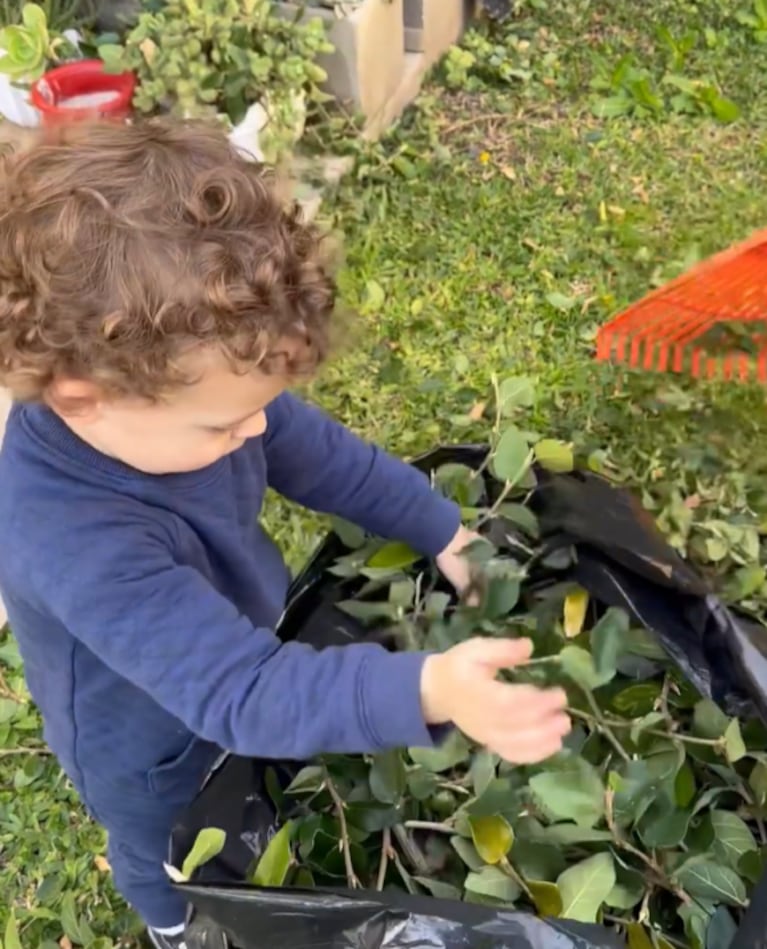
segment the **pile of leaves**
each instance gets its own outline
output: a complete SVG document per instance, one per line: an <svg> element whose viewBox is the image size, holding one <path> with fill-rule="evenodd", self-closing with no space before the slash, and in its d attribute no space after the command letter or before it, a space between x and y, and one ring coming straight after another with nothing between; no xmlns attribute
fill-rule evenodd
<svg viewBox="0 0 767 949"><path fill-rule="evenodd" d="M761 722L729 718L715 703L696 694L649 631L632 626L624 612L595 603L567 577L575 551L543 552L532 502L538 472L568 473L575 464L571 446L524 430L520 425L535 394L526 379L495 380L495 415L489 456L478 468L448 463L432 474L438 487L461 503L466 521L484 536L470 550L480 605L457 603L434 569L404 545L371 538L346 523L336 529L349 551L330 568L339 584L339 608L378 631L388 627L402 648L443 649L472 635L532 637L536 647L532 661L508 674L512 680L565 685L574 726L562 753L536 766L513 767L454 732L440 748L388 752L374 757L336 756L307 764L285 790L272 780L270 792L283 824L256 867L252 879L258 885L344 885L377 889L393 886L411 892L502 907L526 908L543 915L615 926L628 936L631 948L683 946L693 949L724 949L730 941L767 857L767 731ZM203 831L183 870L186 877L223 844L212 829Z"/></svg>

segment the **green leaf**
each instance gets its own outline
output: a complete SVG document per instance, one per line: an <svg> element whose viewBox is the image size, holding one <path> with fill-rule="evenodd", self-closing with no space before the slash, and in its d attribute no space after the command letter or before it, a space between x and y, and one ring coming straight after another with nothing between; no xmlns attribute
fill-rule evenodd
<svg viewBox="0 0 767 949"><path fill-rule="evenodd" d="M198 834L191 850L183 862L181 871L186 880L190 879L195 870L215 857L222 851L226 840L226 835L224 831L218 828L204 828Z"/></svg>
<svg viewBox="0 0 767 949"><path fill-rule="evenodd" d="M718 95L711 99L710 104L712 112L717 120L724 123L730 123L739 119L742 115L742 111L739 105L732 100Z"/></svg>
<svg viewBox="0 0 767 949"><path fill-rule="evenodd" d="M693 897L739 906L744 905L747 899L746 888L741 878L731 869L708 860L700 860L693 858L678 869L674 876L675 881Z"/></svg>
<svg viewBox="0 0 767 949"><path fill-rule="evenodd" d="M535 458L544 469L556 473L564 473L571 472L574 467L574 457L572 447L565 443L554 439L543 439L535 444L534 449Z"/></svg>
<svg viewBox="0 0 767 949"><path fill-rule="evenodd" d="M474 794L479 797L487 790L491 783L496 777L496 770L498 763L498 757L486 749L480 749L473 757L470 769L470 773Z"/></svg>
<svg viewBox="0 0 767 949"><path fill-rule="evenodd" d="M508 502L501 505L498 512L500 516L508 520L530 537L535 538L539 538L540 530L538 520L533 512L527 507L521 504Z"/></svg>
<svg viewBox="0 0 767 949"><path fill-rule="evenodd" d="M553 881L566 869L567 864L561 848L545 842L541 839L522 839L517 835L514 839L512 857L514 866L526 880Z"/></svg>
<svg viewBox="0 0 767 949"><path fill-rule="evenodd" d="M747 824L737 815L729 811L721 810L712 810L709 815L714 832L714 840L712 846L712 851L714 856L737 871L739 867L739 861L745 853L757 850L757 842Z"/></svg>
<svg viewBox="0 0 767 949"><path fill-rule="evenodd" d="M477 872L471 872L467 875L464 885L468 892L487 897L507 903L513 903L520 895L520 889L517 883L496 866L488 866Z"/></svg>
<svg viewBox="0 0 767 949"><path fill-rule="evenodd" d="M374 313L382 308L386 298L385 291L377 281L371 279L366 282L364 308L366 313Z"/></svg>
<svg viewBox="0 0 767 949"><path fill-rule="evenodd" d="M633 922L626 927L626 932L628 945L628 949L655 949L654 943L648 935L643 925L639 923Z"/></svg>
<svg viewBox="0 0 767 949"><path fill-rule="evenodd" d="M450 838L450 843L458 854L461 859L471 871L480 872L486 865L478 853L473 843L465 838L457 835Z"/></svg>
<svg viewBox="0 0 767 949"><path fill-rule="evenodd" d="M529 468L530 456L528 441L524 434L514 426L510 426L503 431L494 450L492 460L492 467L495 474L500 480L514 484L518 482Z"/></svg>
<svg viewBox="0 0 767 949"><path fill-rule="evenodd" d="M767 801L767 763L761 761L757 761L749 776L748 782L756 797L757 803L763 806Z"/></svg>
<svg viewBox="0 0 767 949"><path fill-rule="evenodd" d="M630 113L632 109L631 101L625 94L618 95L604 98L596 102L592 107L593 114L598 118L612 118L626 115Z"/></svg>
<svg viewBox="0 0 767 949"><path fill-rule="evenodd" d="M721 906L716 909L711 918L706 931L706 938L705 949L728 949L732 944L738 928L730 912L726 907Z"/></svg>
<svg viewBox="0 0 767 949"><path fill-rule="evenodd" d="M412 761L427 770L436 773L443 773L468 760L470 753L470 746L466 738L458 730L453 730L439 747L431 749L427 748L411 748L408 753Z"/></svg>
<svg viewBox="0 0 767 949"><path fill-rule="evenodd" d="M394 581L389 588L389 602L397 607L407 610L411 609L413 605L416 591L416 585L414 580L409 577Z"/></svg>
<svg viewBox="0 0 767 949"><path fill-rule="evenodd" d="M515 409L531 407L535 401L535 386L531 379L523 376L507 378L499 383L498 391L499 410L503 416L512 415Z"/></svg>
<svg viewBox="0 0 767 949"><path fill-rule="evenodd" d="M575 920L588 923L597 921L597 913L615 885L616 877L614 861L610 853L599 853L570 867L559 876L557 884L562 900L562 918Z"/></svg>
<svg viewBox="0 0 767 949"><path fill-rule="evenodd" d="M536 909L541 916L556 918L562 916L563 912L562 896L557 885L551 882L543 881L527 880L527 886L532 896Z"/></svg>
<svg viewBox="0 0 767 949"><path fill-rule="evenodd" d="M656 701L661 693L662 687L659 682L642 682L627 687L613 696L610 702L613 709L629 718L634 718L651 713Z"/></svg>
<svg viewBox="0 0 767 949"><path fill-rule="evenodd" d="M434 473L435 484L449 497L464 507L470 507L478 503L483 496L484 488L482 478L477 476L473 469L465 465L456 463L449 463L439 467Z"/></svg>
<svg viewBox="0 0 767 949"><path fill-rule="evenodd" d="M609 608L594 627L591 632L591 652L595 668L601 684L605 684L613 679L617 670L617 660L624 647L624 638L628 632L629 626L629 620L627 614L621 609Z"/></svg>
<svg viewBox="0 0 767 949"><path fill-rule="evenodd" d="M321 766L313 765L309 765L300 770L286 790L286 793L307 793L316 792L324 784L325 778L325 773Z"/></svg>
<svg viewBox="0 0 767 949"><path fill-rule="evenodd" d="M470 817L469 821L473 842L478 853L485 862L492 865L496 864L510 852L514 838L513 832L507 821L501 816L490 816L488 817Z"/></svg>
<svg viewBox="0 0 767 949"><path fill-rule="evenodd" d="M470 816L479 817L493 816L507 812L513 807L514 797L514 786L510 777L496 778L491 779L482 793L465 805L465 810Z"/></svg>
<svg viewBox="0 0 767 949"><path fill-rule="evenodd" d="M747 753L747 749L742 737L739 720L734 717L728 725L725 731L724 736L725 751L728 761L732 764L742 759Z"/></svg>
<svg viewBox="0 0 767 949"><path fill-rule="evenodd" d="M761 849L747 852L743 854L738 862L737 871L740 875L749 881L754 884L758 883L762 876L767 866L767 847L762 847Z"/></svg>
<svg viewBox="0 0 767 949"><path fill-rule="evenodd" d="M605 899L605 903L614 909L629 910L638 905L642 899L645 891L645 884L643 876L636 871L619 868L617 872L617 882Z"/></svg>
<svg viewBox="0 0 767 949"><path fill-rule="evenodd" d="M279 887L283 885L289 871L291 860L291 848L292 822L286 822L280 830L273 836L258 862L251 881L253 885L263 887Z"/></svg>
<svg viewBox="0 0 767 949"><path fill-rule="evenodd" d="M567 312L574 308L577 302L576 298L554 291L546 295L546 299L550 306L561 312Z"/></svg>
<svg viewBox="0 0 767 949"><path fill-rule="evenodd" d="M608 842L612 840L612 835L609 831L586 827L582 825L567 823L561 823L552 825L544 829L544 839L551 844L566 847L580 844Z"/></svg>
<svg viewBox="0 0 767 949"><path fill-rule="evenodd" d="M580 686L588 691L595 689L609 681L612 676L606 678L598 672L591 654L586 650L577 646L567 645L559 652L559 662L564 673Z"/></svg>
<svg viewBox="0 0 767 949"><path fill-rule="evenodd" d="M14 913L10 912L7 922L4 939L3 949L22 949L19 933Z"/></svg>
<svg viewBox="0 0 767 949"><path fill-rule="evenodd" d="M63 895L60 907L60 920L62 929L65 935L73 942L82 944L86 942L79 921L73 893L68 892Z"/></svg>
<svg viewBox="0 0 767 949"><path fill-rule="evenodd" d="M336 604L336 608L354 618L367 623L371 623L383 620L394 621L399 617L399 608L396 604L386 601L343 600Z"/></svg>
<svg viewBox="0 0 767 949"><path fill-rule="evenodd" d="M689 904L682 904L677 908L677 912L684 925L684 931L691 945L691 949L706 949L706 932L709 922L709 914L698 904L693 902Z"/></svg>
<svg viewBox="0 0 767 949"><path fill-rule="evenodd" d="M399 750L394 749L377 755L374 759L369 775L370 791L377 800L386 804L396 804L401 800L407 788L407 773Z"/></svg>
<svg viewBox="0 0 767 949"><path fill-rule="evenodd" d="M604 815L604 786L597 770L585 760L577 756L569 757L564 766L557 770L545 771L532 777L529 782L529 788L537 802L553 817L560 820L571 820L582 827L593 827Z"/></svg>
<svg viewBox="0 0 767 949"><path fill-rule="evenodd" d="M440 899L461 900L461 890L450 884L429 877L419 876L415 876L413 879L430 892L433 897Z"/></svg>
<svg viewBox="0 0 767 949"><path fill-rule="evenodd" d="M399 570L411 566L420 559L420 555L414 551L405 542L393 541L386 544L367 559L366 566L377 569Z"/></svg>
<svg viewBox="0 0 767 949"><path fill-rule="evenodd" d="M723 711L711 700L705 699L696 704L693 713L693 732L696 736L711 739L717 739L723 737L730 723Z"/></svg>
<svg viewBox="0 0 767 949"><path fill-rule="evenodd" d="M664 721L664 715L660 712L649 712L633 723L630 731L630 735L632 742L637 743L641 735L646 729L653 728Z"/></svg>
<svg viewBox="0 0 767 949"><path fill-rule="evenodd" d="M638 833L645 847L651 850L660 848L667 849L679 846L684 840L693 815L691 810L678 809L669 807L666 803L653 803L642 817L637 828Z"/></svg>
<svg viewBox="0 0 767 949"><path fill-rule="evenodd" d="M332 517L331 524L333 530L345 546L351 550L358 549L363 546L366 540L365 531L358 526L338 517Z"/></svg>
<svg viewBox="0 0 767 949"><path fill-rule="evenodd" d="M689 763L685 762L677 774L674 785L674 800L677 806L681 808L686 808L691 805L695 797L697 789L694 773Z"/></svg>

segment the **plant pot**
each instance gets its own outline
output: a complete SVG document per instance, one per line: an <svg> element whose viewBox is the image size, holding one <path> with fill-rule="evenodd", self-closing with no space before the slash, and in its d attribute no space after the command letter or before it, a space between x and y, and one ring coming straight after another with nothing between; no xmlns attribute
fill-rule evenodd
<svg viewBox="0 0 767 949"><path fill-rule="evenodd" d="M8 76L0 75L0 114L10 122L22 127L33 128L40 125L40 114L30 100L30 90L23 86L13 84Z"/></svg>
<svg viewBox="0 0 767 949"><path fill-rule="evenodd" d="M60 66L49 71L31 86L31 102L41 114L43 124L48 126L69 122L101 118L124 119L131 113L131 105L136 83L135 73L129 72L114 74L107 73L101 60L84 60Z"/></svg>

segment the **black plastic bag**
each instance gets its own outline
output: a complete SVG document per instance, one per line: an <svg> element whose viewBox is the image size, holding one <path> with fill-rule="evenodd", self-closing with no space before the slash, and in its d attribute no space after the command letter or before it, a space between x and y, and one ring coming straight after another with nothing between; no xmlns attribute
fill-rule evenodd
<svg viewBox="0 0 767 949"><path fill-rule="evenodd" d="M382 893L328 889L261 889L242 884L278 824L265 785L270 768L270 779L286 786L300 764L251 761L229 755L213 770L196 801L179 822L171 841L170 863L179 866L201 828L214 825L226 831L228 843L220 856L199 869L191 883L178 885L194 909L186 940L190 949L395 949L614 949L624 944L610 929L563 920L542 920L532 915L389 891ZM735 715L758 715L767 724L767 629L727 609L693 570L665 541L652 520L632 494L589 472L555 476L541 471L532 504L543 532L540 565L531 571L531 585L574 579L598 604L623 607L635 621L653 631L692 684ZM336 536L330 534L293 584L279 631L283 639L307 641L318 647L354 642L370 632L334 605L346 595L342 583L327 573L327 568L346 550ZM731 949L767 949L767 874L758 886ZM479 445L437 449L413 463L427 472L449 462L478 467L488 451ZM559 573L542 563L558 551L575 548L576 557Z"/></svg>

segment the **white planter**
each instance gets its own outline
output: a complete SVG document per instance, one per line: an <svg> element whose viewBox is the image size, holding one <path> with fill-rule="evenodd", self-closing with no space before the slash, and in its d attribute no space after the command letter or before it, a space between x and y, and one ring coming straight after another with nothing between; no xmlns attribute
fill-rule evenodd
<svg viewBox="0 0 767 949"><path fill-rule="evenodd" d="M40 123L40 113L31 103L29 99L29 90L13 85L7 76L0 74L0 114L9 121L17 125L30 128L37 127Z"/></svg>
<svg viewBox="0 0 767 949"><path fill-rule="evenodd" d="M273 163L284 148L290 148L297 143L303 134L306 116L306 102L304 93L298 93L293 99L290 107L292 123L289 127L281 129L275 133L270 127L270 106L268 93L263 97L261 101L252 105L241 122L230 130L229 139L241 152L253 161Z"/></svg>

